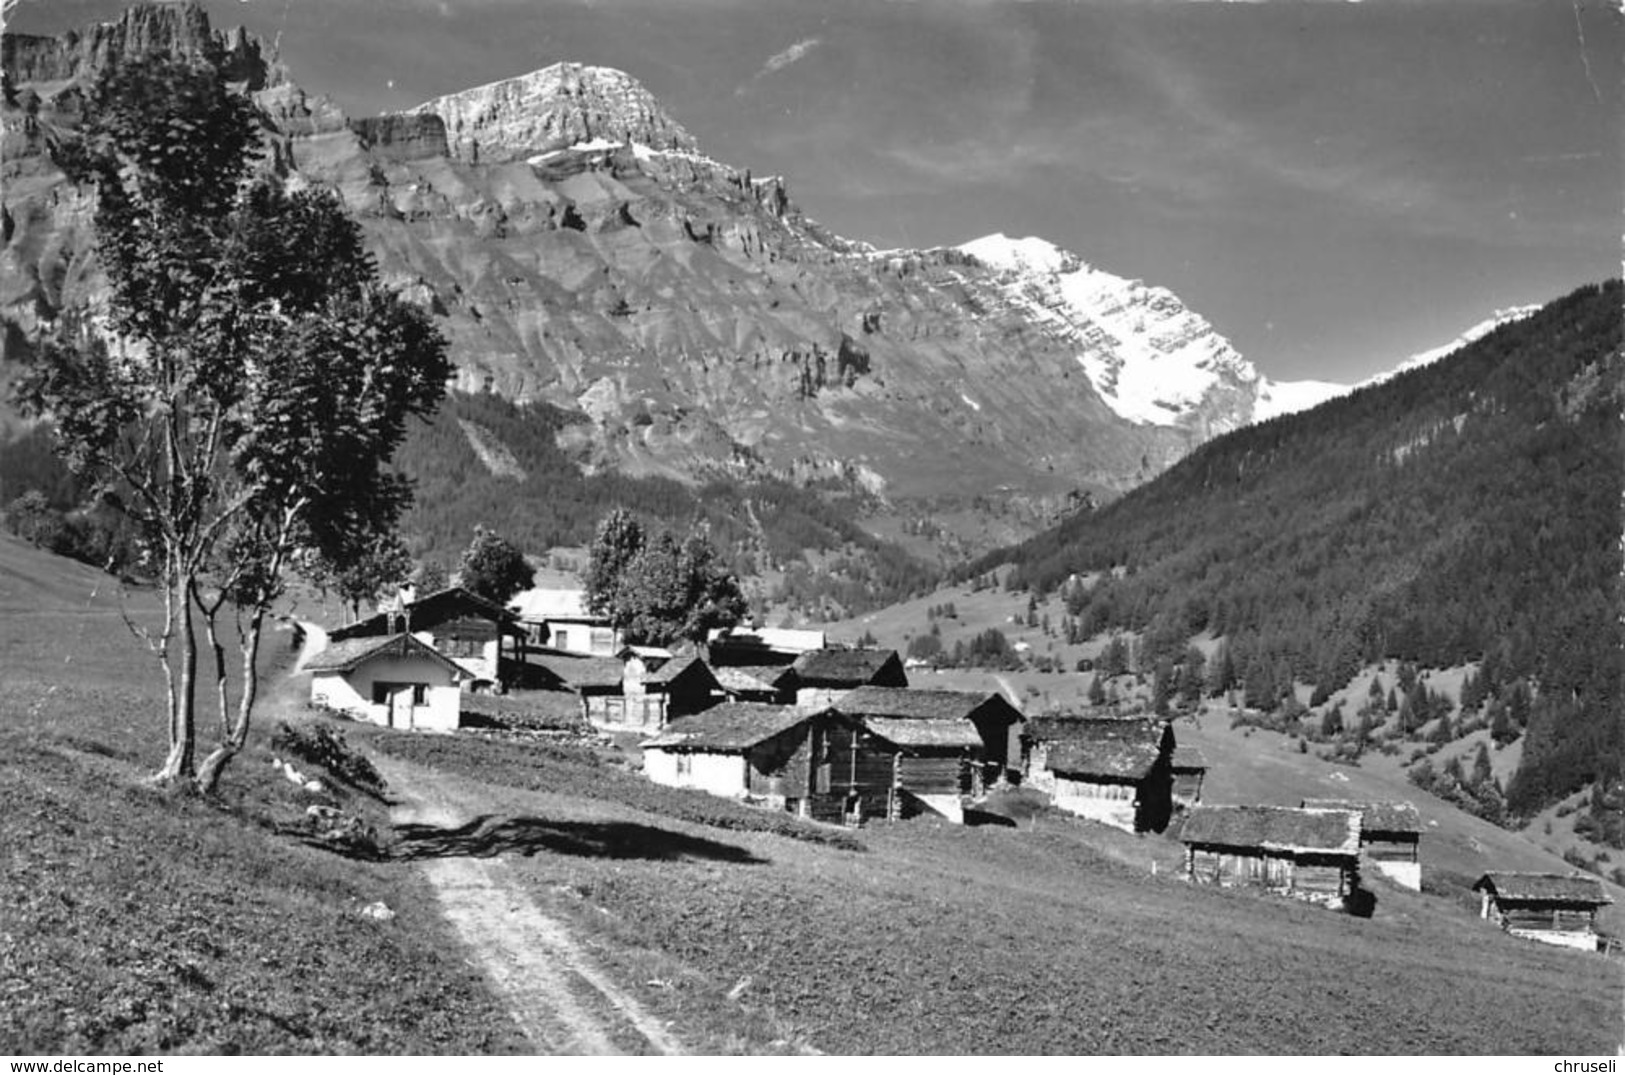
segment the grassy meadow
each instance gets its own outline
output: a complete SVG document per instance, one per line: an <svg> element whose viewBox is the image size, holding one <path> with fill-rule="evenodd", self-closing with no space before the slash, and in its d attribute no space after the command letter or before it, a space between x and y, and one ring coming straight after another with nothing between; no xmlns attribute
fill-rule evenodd
<svg viewBox="0 0 1625 1075"><path fill-rule="evenodd" d="M150 614L152 595L122 594L101 574L0 538L0 1047L16 1052L522 1052L530 1047L438 915L413 860L426 839L440 854L500 855L543 914L563 923L596 961L684 1042L703 1052L1092 1053L1610 1053L1620 1046L1621 963L1513 940L1478 920L1454 881L1443 890L1408 894L1379 882L1377 914L1366 921L1259 894L1196 888L1179 879L1177 842L1164 837L1136 837L1043 809L1007 810L1015 824L963 828L926 820L868 827L855 834L649 784L635 772L636 758L606 745L543 735L414 736L330 721L303 710L300 681L278 673L251 748L227 772L219 801L155 792L143 779L162 759L162 692L152 661L125 628L121 609ZM362 862L300 838L305 807L313 800L270 766L269 732L279 716L342 730L352 746L460 789L488 815L470 834L418 835L417 847L387 829L385 802L341 785L325 799L380 829L384 858ZM1180 732L1199 740L1216 766L1209 794L1270 802L1328 793L1331 766L1216 719ZM1424 805L1453 836L1438 839L1440 877L1463 878L1477 867L1469 855L1499 853L1500 830L1479 831ZM1349 769L1348 793L1377 793L1390 777ZM382 922L359 912L382 900L399 916Z"/></svg>

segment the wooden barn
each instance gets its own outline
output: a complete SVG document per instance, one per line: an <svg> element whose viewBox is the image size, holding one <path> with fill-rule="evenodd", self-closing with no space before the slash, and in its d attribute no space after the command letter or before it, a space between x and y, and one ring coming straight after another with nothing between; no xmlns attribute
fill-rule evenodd
<svg viewBox="0 0 1625 1075"><path fill-rule="evenodd" d="M629 647L622 652L623 668L620 696L605 695L605 724L629 728L660 729L673 720L705 710L717 702L722 689L708 666L697 655L663 656L657 651Z"/></svg>
<svg viewBox="0 0 1625 1075"><path fill-rule="evenodd" d="M1301 805L1309 809L1338 809L1359 811L1362 817L1361 836L1362 854L1373 869L1400 885L1415 891L1421 891L1419 847L1422 824L1419 812L1413 804L1406 802L1362 802L1328 799L1304 799Z"/></svg>
<svg viewBox="0 0 1625 1075"><path fill-rule="evenodd" d="M453 586L389 609L382 610L355 623L329 632L329 642L386 637L408 632L458 664L472 675L471 685L510 683L523 664L528 643L526 634L515 614L461 587Z"/></svg>
<svg viewBox="0 0 1625 1075"><path fill-rule="evenodd" d="M609 725L613 713L620 715L624 672L623 662L613 657L598 657L563 653L549 649L529 652L520 684L529 689L563 691L575 695L578 700L583 718L596 725Z"/></svg>
<svg viewBox="0 0 1625 1075"><path fill-rule="evenodd" d="M833 791L828 755L830 737L851 729L848 721L831 711L805 712L794 707L747 703L725 703L673 722L659 735L642 743L644 772L654 782L671 786L697 788L717 795L752 799L808 816L838 815L845 791ZM835 798L837 805L814 808L813 800Z"/></svg>
<svg viewBox="0 0 1625 1075"><path fill-rule="evenodd" d="M1005 778L1019 752L1020 732L1024 722L1024 716L999 693L872 686L864 686L845 693L835 704L840 711L867 723L877 720L945 722L956 726L967 723L975 729L980 739L981 782L991 784Z"/></svg>
<svg viewBox="0 0 1625 1075"><path fill-rule="evenodd" d="M1175 748L1174 734L1167 723L1139 718L1059 716L1030 720L1022 734L1026 784L1049 794L1057 808L1133 832L1161 832L1166 829L1173 813L1173 780L1171 763Z"/></svg>
<svg viewBox="0 0 1625 1075"><path fill-rule="evenodd" d="M1170 762L1172 785L1171 792L1175 805L1187 809L1200 804L1203 784L1209 765L1205 756L1198 748L1176 744Z"/></svg>
<svg viewBox="0 0 1625 1075"><path fill-rule="evenodd" d="M795 704L795 673L788 664L778 665L747 665L716 667L712 669L721 690L728 700L790 705Z"/></svg>
<svg viewBox="0 0 1625 1075"><path fill-rule="evenodd" d="M850 649L823 649L803 653L794 660L792 667L796 677L796 705L813 710L832 704L836 699L850 691L863 686L907 687L908 683L902 662L895 650L854 648Z"/></svg>
<svg viewBox="0 0 1625 1075"><path fill-rule="evenodd" d="M830 730L819 758L820 772L828 772L827 796L815 797L809 805L812 818L855 825L870 819L896 820L933 812L958 823L963 820L963 799L982 792L983 747L980 733L970 721L874 717L856 718L840 713L850 723Z"/></svg>
<svg viewBox="0 0 1625 1075"><path fill-rule="evenodd" d="M1275 806L1197 806L1186 818L1179 837L1186 846L1187 877L1195 882L1258 886L1306 900L1344 906L1359 888L1360 812L1348 810L1316 810Z"/></svg>
<svg viewBox="0 0 1625 1075"><path fill-rule="evenodd" d="M460 724L462 685L474 677L471 672L412 634L401 633L389 636L333 640L305 666L311 674L311 702L369 722L404 730L454 731Z"/></svg>
<svg viewBox="0 0 1625 1075"><path fill-rule="evenodd" d="M1577 874L1565 875L1538 873L1494 872L1483 875L1472 888L1482 893L1481 917L1494 921L1509 934L1549 944L1593 951L1601 946L1596 929L1596 916L1600 908L1613 902L1597 878Z"/></svg>

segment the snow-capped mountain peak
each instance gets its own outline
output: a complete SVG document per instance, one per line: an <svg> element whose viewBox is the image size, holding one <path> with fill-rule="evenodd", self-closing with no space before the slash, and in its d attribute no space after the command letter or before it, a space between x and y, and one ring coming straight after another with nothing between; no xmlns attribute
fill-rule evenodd
<svg viewBox="0 0 1625 1075"><path fill-rule="evenodd" d="M1107 404L1124 419L1156 425L1194 427L1209 436L1246 423L1261 384L1259 374L1207 321L1186 307L1172 291L1108 273L1045 240L993 234L964 244L957 249L1004 273L1005 294L1029 314L1067 332L1077 345L1077 361Z"/></svg>

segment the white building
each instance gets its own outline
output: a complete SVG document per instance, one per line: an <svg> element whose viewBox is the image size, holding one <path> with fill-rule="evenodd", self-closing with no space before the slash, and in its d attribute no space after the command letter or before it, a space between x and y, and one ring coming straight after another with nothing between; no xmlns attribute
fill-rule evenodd
<svg viewBox="0 0 1625 1075"><path fill-rule="evenodd" d="M462 683L475 679L474 673L411 634L401 633L389 636L357 638L332 642L306 664L312 675L311 702L316 705L347 713L359 719L397 729L451 731L459 726Z"/></svg>

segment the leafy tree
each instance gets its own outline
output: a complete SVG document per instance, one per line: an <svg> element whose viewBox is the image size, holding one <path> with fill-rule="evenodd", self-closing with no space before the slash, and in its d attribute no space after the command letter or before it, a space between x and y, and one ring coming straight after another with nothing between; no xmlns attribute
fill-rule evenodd
<svg viewBox="0 0 1625 1075"><path fill-rule="evenodd" d="M531 586L534 581L534 572L519 549L504 538L483 526L476 526L474 536L461 558L458 579L462 587L498 605L504 605L516 594Z"/></svg>
<svg viewBox="0 0 1625 1075"><path fill-rule="evenodd" d="M363 603L376 603L380 596L397 588L408 580L412 567L410 555L397 533L388 532L373 535L373 540L356 548L351 556L337 562L320 557L315 558L308 570L317 585L338 595L353 619L358 618Z"/></svg>
<svg viewBox="0 0 1625 1075"><path fill-rule="evenodd" d="M411 573L409 581L417 597L421 597L444 589L449 586L449 574L445 566L439 560L430 558L421 561Z"/></svg>
<svg viewBox="0 0 1625 1075"><path fill-rule="evenodd" d="M693 534L680 544L668 531L649 538L634 515L619 509L602 520L590 549L586 580L587 604L596 613L608 616L613 626L623 630L629 642L662 645L681 639L702 643L712 629L736 625L749 609L734 575L723 567L707 536Z"/></svg>
<svg viewBox="0 0 1625 1075"><path fill-rule="evenodd" d="M907 650L907 656L927 662L935 662L941 657L943 650L940 635L936 633L930 633L917 636L910 640Z"/></svg>
<svg viewBox="0 0 1625 1075"><path fill-rule="evenodd" d="M258 692L256 661L267 610L282 592L287 570L317 562L344 564L392 530L410 489L386 467L411 415L429 414L442 396L449 370L443 341L424 313L381 288L357 228L331 193L286 190L271 178L254 175L260 121L207 60L148 59L105 68L86 98L79 137L57 143L56 158L71 180L96 192L97 257L109 283L108 319L97 333L69 316L40 347L20 388L25 409L52 417L61 454L103 502L117 506L137 532L166 602L161 628L141 632L163 669L167 687L169 752L156 780L189 783L208 793L245 741ZM200 764L195 759L199 658L210 656L221 730L218 743ZM239 656L235 706L228 705L230 675L219 620L228 610L236 619Z"/></svg>

